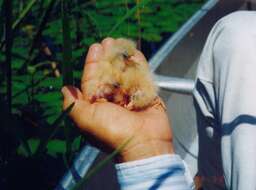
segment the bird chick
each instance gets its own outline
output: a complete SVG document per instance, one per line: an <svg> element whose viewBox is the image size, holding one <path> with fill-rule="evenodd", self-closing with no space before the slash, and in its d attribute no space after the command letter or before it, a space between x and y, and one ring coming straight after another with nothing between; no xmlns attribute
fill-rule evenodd
<svg viewBox="0 0 256 190"><path fill-rule="evenodd" d="M134 42L123 38L120 38L115 40L112 48L105 51L102 57L101 61L99 61L96 72L93 79L86 82L85 87L85 93L91 103L99 101L107 101L115 103L125 107L130 110L140 110L145 108L151 105L157 96L157 88L154 83L149 68L147 61L139 59L135 56L138 51Z"/></svg>

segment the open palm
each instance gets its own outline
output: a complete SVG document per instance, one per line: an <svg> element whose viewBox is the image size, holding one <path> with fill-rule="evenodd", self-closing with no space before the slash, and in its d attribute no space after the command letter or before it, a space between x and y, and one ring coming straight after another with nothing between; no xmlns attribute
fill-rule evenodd
<svg viewBox="0 0 256 190"><path fill-rule="evenodd" d="M121 157L122 161L127 161L140 159L162 154L171 153L173 152L172 143L172 135L165 109L159 97L154 105L144 110L135 112L134 111L130 111L120 106L110 102L96 102L91 104L86 98L83 86L89 80L93 79L94 73L97 69L97 64L101 58L104 52L111 48L115 40L111 38L104 39L101 44L93 44L90 48L86 60L81 85L82 83L82 92L77 88L70 86L63 87L62 92L64 96L63 108L67 108L71 103L76 102L70 114L70 116L81 130L88 134L98 141L114 149L118 147L128 139L133 138L121 151ZM135 56L139 60L145 61L145 58L142 53L138 51Z"/></svg>

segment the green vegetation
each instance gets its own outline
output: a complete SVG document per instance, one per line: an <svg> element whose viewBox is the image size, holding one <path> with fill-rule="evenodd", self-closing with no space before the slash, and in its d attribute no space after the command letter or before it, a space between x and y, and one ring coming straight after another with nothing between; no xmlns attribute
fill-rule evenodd
<svg viewBox="0 0 256 190"><path fill-rule="evenodd" d="M0 182L0 186L4 188L6 184L14 183L16 179L7 173L12 172L17 163L40 165L43 160L58 160L64 166L62 171L58 170L58 174L51 172L51 168L45 169L49 175L54 175L53 180L42 185L43 179L40 183L42 187L36 189L52 189L63 172L71 163L74 153L79 150L86 138L81 135L66 116L72 105L66 111L62 112L62 97L60 91L63 84L72 84L79 85L85 54L91 44L100 41L107 36L116 37L126 37L137 41L140 48L145 44L161 42L163 34L171 35L203 4L204 0L87 0L74 0L70 1L64 0L0 0L1 13L0 20L0 114L0 176L5 176ZM31 176L26 173L38 171L38 175L34 173L34 178L46 177L35 166L34 170L24 170L17 174ZM31 189L26 184L32 182L25 177L22 188ZM25 157L30 162L24 161Z"/></svg>

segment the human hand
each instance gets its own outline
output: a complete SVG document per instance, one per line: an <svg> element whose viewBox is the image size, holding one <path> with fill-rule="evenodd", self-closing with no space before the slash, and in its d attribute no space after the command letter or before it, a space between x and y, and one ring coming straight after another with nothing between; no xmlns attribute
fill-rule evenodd
<svg viewBox="0 0 256 190"><path fill-rule="evenodd" d="M130 142L120 151L119 160L123 162L142 159L163 154L168 154L173 153L172 138L172 133L169 124L168 118L162 103L158 103L161 101L159 97L154 105L144 110L138 111L130 111L120 106L110 102L100 102L90 103L86 98L83 86L88 81L92 79L94 74L97 69L97 64L105 51L111 50L111 46L113 45L114 39L108 38L103 40L101 44L93 44L90 48L85 62L85 66L81 82L82 86L82 93L79 89L72 86L67 86L62 88L62 92L64 97L63 108L67 108L71 103L75 102L74 106L69 114L80 129L88 134L98 141L111 148L115 149L127 140L131 138ZM141 52L137 51L135 57L139 60L145 61L145 58Z"/></svg>

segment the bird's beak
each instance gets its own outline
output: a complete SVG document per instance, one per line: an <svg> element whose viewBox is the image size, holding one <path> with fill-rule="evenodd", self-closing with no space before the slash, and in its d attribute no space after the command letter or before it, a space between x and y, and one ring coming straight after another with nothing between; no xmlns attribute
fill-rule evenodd
<svg viewBox="0 0 256 190"><path fill-rule="evenodd" d="M129 53L125 51L125 52L122 53L122 55L124 58L124 63L127 65L133 65L133 66L137 64L138 63L133 60L133 56L128 54Z"/></svg>

